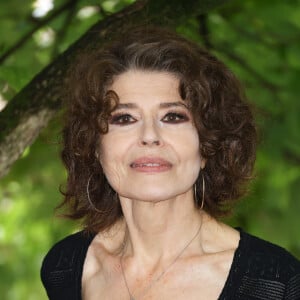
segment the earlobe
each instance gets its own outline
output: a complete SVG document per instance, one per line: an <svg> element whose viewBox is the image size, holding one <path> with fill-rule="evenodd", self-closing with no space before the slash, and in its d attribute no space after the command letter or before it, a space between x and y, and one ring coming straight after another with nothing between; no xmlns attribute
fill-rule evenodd
<svg viewBox="0 0 300 300"><path fill-rule="evenodd" d="M102 165L101 158L98 151L96 149L95 153L95 157L98 162Z"/></svg>
<svg viewBox="0 0 300 300"><path fill-rule="evenodd" d="M205 167L206 165L206 159L201 158L201 160L200 167L202 171Z"/></svg>

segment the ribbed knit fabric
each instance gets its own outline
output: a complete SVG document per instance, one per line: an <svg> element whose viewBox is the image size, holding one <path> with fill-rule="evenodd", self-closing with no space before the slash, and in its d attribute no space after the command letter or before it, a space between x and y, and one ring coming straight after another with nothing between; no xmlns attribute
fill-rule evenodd
<svg viewBox="0 0 300 300"><path fill-rule="evenodd" d="M259 299L282 300L300 300L300 262L285 250L280 247L250 235L240 230L241 239L235 253L229 274L221 294L217 300L255 300ZM82 231L67 237L53 246L44 259L41 270L41 278L50 300L81 300L81 281L84 261L86 256L87 250L94 236L85 236Z"/></svg>

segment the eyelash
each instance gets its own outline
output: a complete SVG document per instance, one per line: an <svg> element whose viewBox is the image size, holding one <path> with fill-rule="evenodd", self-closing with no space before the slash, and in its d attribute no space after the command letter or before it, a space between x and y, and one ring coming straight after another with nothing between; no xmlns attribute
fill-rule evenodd
<svg viewBox="0 0 300 300"><path fill-rule="evenodd" d="M136 122L137 120L129 114L125 113L118 113L113 115L112 115L109 121L110 124L115 125L124 126L132 124ZM190 119L187 114L179 112L167 112L161 120L164 122L171 124L175 124L187 122ZM173 118L173 120L164 120L167 118Z"/></svg>
<svg viewBox="0 0 300 300"><path fill-rule="evenodd" d="M112 115L109 121L110 124L117 125L126 125L131 124L136 122L136 118L135 120L130 114L124 113L117 113L119 114ZM129 121L128 120L129 118L133 120ZM127 117L127 121L125 120Z"/></svg>
<svg viewBox="0 0 300 300"><path fill-rule="evenodd" d="M166 114L162 120L163 120L167 117L169 116L170 118L170 115L173 119L175 117L176 120L172 119L174 120L172 121L167 122L173 124L181 123L189 121L189 117L184 113L174 112L170 112Z"/></svg>

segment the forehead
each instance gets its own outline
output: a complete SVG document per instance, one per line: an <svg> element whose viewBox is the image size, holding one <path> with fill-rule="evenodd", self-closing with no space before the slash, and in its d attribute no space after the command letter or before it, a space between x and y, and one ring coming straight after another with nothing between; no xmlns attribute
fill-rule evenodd
<svg viewBox="0 0 300 300"><path fill-rule="evenodd" d="M151 98L153 102L154 99L166 101L172 101L176 100L178 101L182 100L179 94L179 79L175 75L166 72L134 70L130 70L115 77L111 86L110 89L116 92L119 98L120 103L128 101L132 102L146 100Z"/></svg>

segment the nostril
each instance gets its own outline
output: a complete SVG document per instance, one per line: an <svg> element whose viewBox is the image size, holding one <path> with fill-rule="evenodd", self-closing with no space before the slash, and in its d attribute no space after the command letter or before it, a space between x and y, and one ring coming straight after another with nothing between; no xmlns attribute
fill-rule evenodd
<svg viewBox="0 0 300 300"><path fill-rule="evenodd" d="M144 140L140 143L143 145L155 145L159 146L160 145L160 141L159 140L149 141L148 142Z"/></svg>

